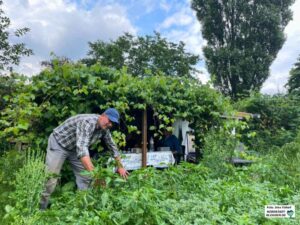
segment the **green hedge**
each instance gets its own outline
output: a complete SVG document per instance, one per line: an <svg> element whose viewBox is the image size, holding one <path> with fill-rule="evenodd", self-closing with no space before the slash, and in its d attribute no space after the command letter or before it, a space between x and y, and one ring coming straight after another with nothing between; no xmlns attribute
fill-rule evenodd
<svg viewBox="0 0 300 225"><path fill-rule="evenodd" d="M300 124L300 99L298 96L290 95L272 95L274 96L258 94L253 94L252 96L237 103L235 107L240 111L245 111L251 113L256 113L260 114L261 118L251 120L248 124L249 128L245 130L245 133L253 132L257 133L255 137L248 138L245 134L242 141L254 150L259 150L263 152L269 150L271 146L276 146L280 147L287 143L293 141L297 134Z"/></svg>
<svg viewBox="0 0 300 225"><path fill-rule="evenodd" d="M127 73L125 68L119 71L107 68L97 64L90 67L80 64L65 64L61 65L57 62L52 69L47 69L27 80L19 81L15 92L4 96L6 107L1 111L0 130L0 139L5 140L13 138L19 140L24 140L43 146L49 133L61 122L73 115L80 113L92 113L96 108L99 112L108 107L116 107L121 112L121 120L126 126L126 130L115 131L113 135L120 147L124 146L125 133L138 133L134 120L134 111L147 109L152 111L156 121L158 121L157 126L151 128L158 134L160 130L171 125L176 118L188 119L191 123L191 127L195 129L197 149L201 147L204 135L211 127L220 123L219 115L231 110L230 102L208 85L204 85L193 79L167 77L160 74L142 78L134 77Z"/></svg>

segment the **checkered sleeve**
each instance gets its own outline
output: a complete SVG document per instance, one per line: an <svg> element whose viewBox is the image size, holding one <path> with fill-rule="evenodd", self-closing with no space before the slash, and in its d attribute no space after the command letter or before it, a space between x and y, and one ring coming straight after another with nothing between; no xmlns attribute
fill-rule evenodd
<svg viewBox="0 0 300 225"><path fill-rule="evenodd" d="M103 137L106 144L109 149L109 150L113 152L113 156L116 157L120 156L120 154L116 145L113 139L112 138L110 131L107 131L104 136L105 137Z"/></svg>
<svg viewBox="0 0 300 225"><path fill-rule="evenodd" d="M89 156L89 152L88 149L91 137L93 133L94 127L94 125L85 120L84 120L77 123L76 134L76 147L77 157L80 158L84 157L85 156Z"/></svg>

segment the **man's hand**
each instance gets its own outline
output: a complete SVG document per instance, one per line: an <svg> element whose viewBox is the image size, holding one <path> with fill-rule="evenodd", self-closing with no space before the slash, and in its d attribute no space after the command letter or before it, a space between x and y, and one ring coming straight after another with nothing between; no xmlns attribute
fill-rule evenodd
<svg viewBox="0 0 300 225"><path fill-rule="evenodd" d="M117 168L117 171L120 175L122 178L127 179L127 178L129 174L129 172L125 169L124 168L121 162L121 158L119 156L115 157L115 158L117 166L118 170Z"/></svg>
<svg viewBox="0 0 300 225"><path fill-rule="evenodd" d="M122 178L127 179L129 174L129 172L125 169L122 167L121 167L117 169L117 171L120 175Z"/></svg>

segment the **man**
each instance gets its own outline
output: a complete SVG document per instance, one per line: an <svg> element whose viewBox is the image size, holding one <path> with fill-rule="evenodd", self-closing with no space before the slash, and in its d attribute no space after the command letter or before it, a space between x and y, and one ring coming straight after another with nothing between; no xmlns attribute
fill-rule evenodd
<svg viewBox="0 0 300 225"><path fill-rule="evenodd" d="M89 155L89 146L96 142L99 138L103 138L108 148L112 151L118 166L117 171L122 177L126 179L129 173L124 169L120 161L120 156L117 147L112 138L109 130L113 125L113 123L119 123L119 114L117 110L113 108L109 108L102 115L92 114L81 114L71 117L61 124L61 125L54 129L48 140L48 144L46 158L46 167L48 172L59 175L62 167L65 160L68 159L71 165L76 178L76 182L78 189L83 190L88 188L91 182L91 178L88 176L80 174L83 170L91 171L95 168ZM51 178L46 183L44 192L42 194L40 205L40 209L46 209L48 206L50 196L54 190L57 182L57 178Z"/></svg>
<svg viewBox="0 0 300 225"><path fill-rule="evenodd" d="M159 145L162 147L169 147L173 154L177 165L178 164L180 163L180 159L182 154L182 149L179 141L178 138L169 131L167 130L165 130L163 131L164 137L160 142Z"/></svg>

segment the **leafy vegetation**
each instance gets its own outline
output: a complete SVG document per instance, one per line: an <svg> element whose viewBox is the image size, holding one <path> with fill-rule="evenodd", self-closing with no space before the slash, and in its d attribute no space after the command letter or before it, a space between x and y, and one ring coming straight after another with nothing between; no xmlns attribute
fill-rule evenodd
<svg viewBox="0 0 300 225"><path fill-rule="evenodd" d="M3 208L7 205L13 204L15 202L9 198L9 194L13 191L15 191L15 189L14 182L16 178L16 174L19 169L22 168L24 162L25 156L19 152L15 150L10 149L10 151L6 151L5 153L1 155L0 168L0 206L1 204L0 213L0 218L3 218L5 214L5 208Z"/></svg>
<svg viewBox="0 0 300 225"><path fill-rule="evenodd" d="M19 169L13 182L15 190L9 194L9 198L12 200L14 207L10 205L5 205L5 210L7 213L4 218L9 221L13 224L35 224L35 217L32 217L39 209L40 196L44 187L44 184L48 176L46 175L45 170L44 157L42 151L36 151L28 150L26 153L24 162L23 167Z"/></svg>
<svg viewBox="0 0 300 225"><path fill-rule="evenodd" d="M298 69L296 64L288 84L290 94L273 96L254 94L231 105L228 99L207 85L202 84L193 78L193 73L197 73L195 66L200 57L186 52L183 43L176 44L168 41L155 32L155 36L136 37L126 34L109 43L100 40L90 44L89 57L77 62L72 62L66 58L56 58L48 62L43 62L48 68L30 78L14 73L0 78L0 224L60 224L103 224L108 225L131 224L179 224L300 224L299 216L294 219L267 219L264 215L265 204L291 204L300 207L300 135L299 131L300 113L297 81ZM204 155L199 165L184 162L177 166L162 170L149 168L133 171L127 180L122 180L114 171L114 166L104 155L95 163L97 169L87 174L94 178L92 189L78 192L66 166L63 170L62 181L53 196L50 209L40 212L38 204L43 185L48 176L44 169L44 152L47 138L53 128L70 116L80 113L100 113L108 107L115 107L121 112L121 124L112 134L120 149L124 148L127 135L140 135L141 129L137 124L136 115L146 110L155 124L148 129L157 137L178 118L188 120L194 131L196 152ZM289 7L293 1L269 2L230 1L225 4L221 1L202 1L194 0L193 5L199 19L203 24L203 35L209 41L204 50L209 70L214 76L213 82L216 87L234 100L249 95L251 90L258 90L268 75L268 68L284 41L283 29L291 18ZM0 65L1 72L12 64L19 64L20 56L33 54L24 44L10 45L7 40L10 21L0 9L1 52ZM234 109L259 114L260 118L245 121L221 120L221 114L232 115ZM254 160L250 167L234 167L229 160L233 156ZM12 150L15 142L26 142L30 147L24 152ZM246 151L239 153L236 149L241 142L246 145ZM25 28L16 31L15 36L21 36L29 30ZM98 146L91 146L100 152L104 148Z"/></svg>
<svg viewBox="0 0 300 225"><path fill-rule="evenodd" d="M280 163L280 158L275 156L271 158L265 158L248 168L235 168L227 163L228 171L232 171L219 177L212 176L213 168L185 163L165 170L157 170L153 168L149 168L132 172L127 181L120 179L113 171L113 165L109 165L105 168L101 166L91 173L96 179L105 179L105 185L95 185L93 189L86 191L73 191L73 185L68 183L60 189L53 199L51 208L46 211L38 211L36 206L29 211L15 213L21 203L31 199L31 195L26 195L27 191L24 187L28 182L24 179L17 179L15 192L11 192L11 196L18 196L18 201L14 204L6 206L6 215L4 219L4 223L17 224L21 221L27 221L20 224L179 224L297 224L298 219L268 219L264 217L264 206L268 204L296 204L297 208L300 198L299 188L300 183L295 183L296 179L286 179L286 176L277 173L287 168L273 167L271 165ZM286 163L294 157L293 152L294 147L288 145L281 150L290 149L290 154L286 154ZM41 166L35 169L31 168L32 177L42 172ZM18 172L16 177L26 177L26 169ZM30 166L39 165L39 160L30 162ZM293 166L299 163L300 158L296 157ZM27 161L23 168L30 168ZM266 165L264 160L269 160Z"/></svg>
<svg viewBox="0 0 300 225"><path fill-rule="evenodd" d="M293 68L291 69L289 74L290 76L286 85L287 88L289 93L291 94L291 93L295 94L299 94L300 80L300 58L299 56L296 63L295 63Z"/></svg>
<svg viewBox="0 0 300 225"><path fill-rule="evenodd" d="M7 140L11 139L28 141L33 145L41 145L45 148L45 142L46 138L58 124L70 116L80 113L101 113L106 107L115 107L120 111L123 128L113 134L120 147L124 146L124 134L141 132L134 121L134 111L151 110L154 118L157 122L154 128L157 134L166 127L171 126L176 117L189 120L197 138L197 148L200 150L203 137L209 128L220 123L219 115L232 110L228 100L212 89L207 85L203 85L197 81L190 79L178 77L170 77L162 75L155 75L144 78L134 77L127 73L126 69L115 70L96 64L90 67L80 64L61 64L57 63L54 67L43 71L39 75L18 82L14 92L3 97L7 105L1 112L0 129L0 139Z"/></svg>
<svg viewBox="0 0 300 225"><path fill-rule="evenodd" d="M113 135L120 148L125 145L125 134L132 133L137 135L140 131L134 121L134 112L150 108L157 123L151 128L159 135L161 129L170 126L177 117L189 120L195 131L197 149L203 151L203 158L199 166L186 163L164 170L156 170L152 168L132 172L127 182L121 179L113 172L113 165L107 165L105 158L100 158L97 168L92 174L96 182L91 190L83 191L76 191L74 182L67 173L61 178L65 180L53 196L51 208L44 212L38 210L38 197L42 189L42 184L47 176L44 172L43 157L39 152L26 154L10 151L1 156L1 195L0 200L2 207L0 213L4 224L166 224L294 224L298 218L287 220L269 220L264 217L264 206L268 204L295 204L297 208L300 201L299 164L299 138L296 134L299 126L298 100L297 96L276 96L254 95L231 106L229 101L208 86L191 79L158 75L141 78L132 76L125 69L115 70L96 64L90 67L77 63L62 63L53 60L54 64L35 77L27 78L16 75L4 81L12 82L14 91L8 91L2 98L4 105L1 111L0 134L2 148L9 149L3 143L10 140L27 141L34 148L45 149L45 140L54 127L66 118L77 113L100 112L108 106L116 107L121 113L122 123L119 130L114 131ZM243 153L242 157L256 161L249 167L235 168L227 160L236 154L235 148L240 141L244 142L250 150L258 150L257 154ZM219 115L232 113L233 108L261 114L261 118L251 121L221 120ZM238 132L232 136L233 127Z"/></svg>
<svg viewBox="0 0 300 225"><path fill-rule="evenodd" d="M168 41L156 32L154 36L136 37L127 33L115 40L108 43L100 40L93 43L89 42L90 50L88 54L91 57L80 60L87 65L93 65L98 62L105 66L117 69L121 69L122 67L126 66L130 74L141 77L148 76L152 74L163 73L168 76L174 76L195 77L199 72L195 67L199 60L199 56L186 52L184 43L182 41L178 44Z"/></svg>
<svg viewBox="0 0 300 225"><path fill-rule="evenodd" d="M299 97L296 95L273 95L273 96L258 94L252 94L250 97L240 101L235 104L235 108L240 111L245 111L251 113L258 113L261 117L252 120L248 124L248 128L243 131L245 131L243 136L242 141L253 150L262 151L260 152L272 151L272 146L276 146L280 147L294 140L298 132L300 123L300 118ZM247 133L255 132L256 136L249 138Z"/></svg>

